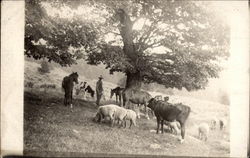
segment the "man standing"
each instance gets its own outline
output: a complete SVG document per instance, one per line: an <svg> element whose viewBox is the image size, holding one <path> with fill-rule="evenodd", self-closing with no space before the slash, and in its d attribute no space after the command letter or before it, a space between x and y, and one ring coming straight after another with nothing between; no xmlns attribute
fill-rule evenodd
<svg viewBox="0 0 250 158"><path fill-rule="evenodd" d="M96 102L97 106L100 106L100 101L103 94L103 87L102 78L103 80L102 74L99 78L99 79L96 84L96 94L97 98Z"/></svg>

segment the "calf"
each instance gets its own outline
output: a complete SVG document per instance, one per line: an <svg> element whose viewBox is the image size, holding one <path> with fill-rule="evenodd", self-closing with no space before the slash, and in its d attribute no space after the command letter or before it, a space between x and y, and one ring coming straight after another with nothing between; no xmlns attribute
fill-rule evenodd
<svg viewBox="0 0 250 158"><path fill-rule="evenodd" d="M209 134L209 125L207 123L203 123L201 124L200 124L198 129L199 137L200 140L205 140L206 142Z"/></svg>
<svg viewBox="0 0 250 158"><path fill-rule="evenodd" d="M165 103L166 102L169 101L169 97L167 96L165 97L164 98Z"/></svg>
<svg viewBox="0 0 250 158"><path fill-rule="evenodd" d="M85 90L85 92L86 92L90 94L91 94L92 99L93 98L95 93L95 91L88 85Z"/></svg>
<svg viewBox="0 0 250 158"><path fill-rule="evenodd" d="M162 95L156 95L155 98L157 100L162 100Z"/></svg>
<svg viewBox="0 0 250 158"><path fill-rule="evenodd" d="M157 119L157 135L159 132L159 127L161 123L161 130L163 134L163 128L164 120L171 122L172 122L175 120L180 123L181 129L181 135L182 139L181 140L181 144L184 140L185 134L185 123L190 113L191 109L191 108L187 106L180 103L178 104L173 105L169 103L167 103L163 101L158 101L154 98L153 98L149 100L149 102L148 107L152 109Z"/></svg>

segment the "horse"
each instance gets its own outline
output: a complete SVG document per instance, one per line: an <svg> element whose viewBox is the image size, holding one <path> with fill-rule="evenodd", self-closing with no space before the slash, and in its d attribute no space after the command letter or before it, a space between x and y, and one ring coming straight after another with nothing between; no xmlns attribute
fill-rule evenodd
<svg viewBox="0 0 250 158"><path fill-rule="evenodd" d="M114 89L111 89L111 91L110 100L112 98L115 93L116 99L116 104L118 102L117 99L118 97L119 99L119 103L121 107L122 103L121 105L122 95L122 93L124 89L125 88L120 88L119 86Z"/></svg>
<svg viewBox="0 0 250 158"><path fill-rule="evenodd" d="M65 76L63 79L62 84L62 88L63 88L65 93L64 104L65 106L70 105L71 109L72 107L72 102L73 98L72 96L74 84L73 82L76 82L74 83L78 84L78 76L79 76L77 72L74 72L68 76Z"/></svg>
<svg viewBox="0 0 250 158"><path fill-rule="evenodd" d="M128 105L130 103L137 104L138 106L143 104L145 107L145 111L147 119L149 119L147 107L147 104L148 102L152 97L148 92L134 89L130 88L126 88L122 93L123 99L123 106L127 108L129 108ZM140 117L139 112L137 115L139 119Z"/></svg>
<svg viewBox="0 0 250 158"><path fill-rule="evenodd" d="M85 90L85 92L86 92L90 94L91 94L92 99L93 98L95 93L95 91L88 85Z"/></svg>

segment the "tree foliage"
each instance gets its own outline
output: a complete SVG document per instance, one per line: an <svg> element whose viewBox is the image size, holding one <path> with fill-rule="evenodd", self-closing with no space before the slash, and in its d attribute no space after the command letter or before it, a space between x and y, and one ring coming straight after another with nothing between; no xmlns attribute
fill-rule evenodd
<svg viewBox="0 0 250 158"><path fill-rule="evenodd" d="M140 87L141 82L147 83L156 82L164 85L168 88L185 88L188 90L204 89L208 82L208 79L217 77L221 69L218 62L228 57L229 34L229 30L228 26L209 10L212 8L207 8L205 2L186 1L144 0L136 0L122 1L112 0L108 1L100 0L70 1L63 0L62 3L45 1L28 1L26 9L26 19L25 52L27 56L31 56L37 59L44 57L64 65L71 65L77 58L85 58L89 64L97 65L101 63L105 64L110 73L117 72L124 72L127 76L126 87L135 86ZM59 10L68 6L72 11L87 8L83 15L74 15L70 18L53 17L48 15L41 4L45 3ZM35 45L40 39L44 39L47 44L43 45L39 44ZM74 53L68 49L71 47L75 49ZM160 48L161 52L154 52Z"/></svg>
<svg viewBox="0 0 250 158"><path fill-rule="evenodd" d="M72 65L76 60L83 57L83 53L78 49L86 49L94 45L95 40L97 35L95 31L91 26L91 23L82 22L79 17L75 17L71 19L64 18L57 15L54 17L49 16L41 3L46 1L35 0L37 1L28 0L26 3L26 11L25 17L26 21L25 30L25 55L29 57L36 59L48 58L49 61L53 61L63 66ZM51 2L55 7L56 2ZM60 8L60 5L56 6Z"/></svg>

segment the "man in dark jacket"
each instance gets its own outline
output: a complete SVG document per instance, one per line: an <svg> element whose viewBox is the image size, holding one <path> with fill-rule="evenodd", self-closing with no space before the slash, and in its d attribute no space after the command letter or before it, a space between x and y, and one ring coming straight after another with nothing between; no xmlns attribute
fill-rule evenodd
<svg viewBox="0 0 250 158"><path fill-rule="evenodd" d="M100 75L99 79L96 84L96 96L97 98L96 102L97 106L100 106L100 101L103 94L103 85L102 81L103 77L101 76Z"/></svg>

